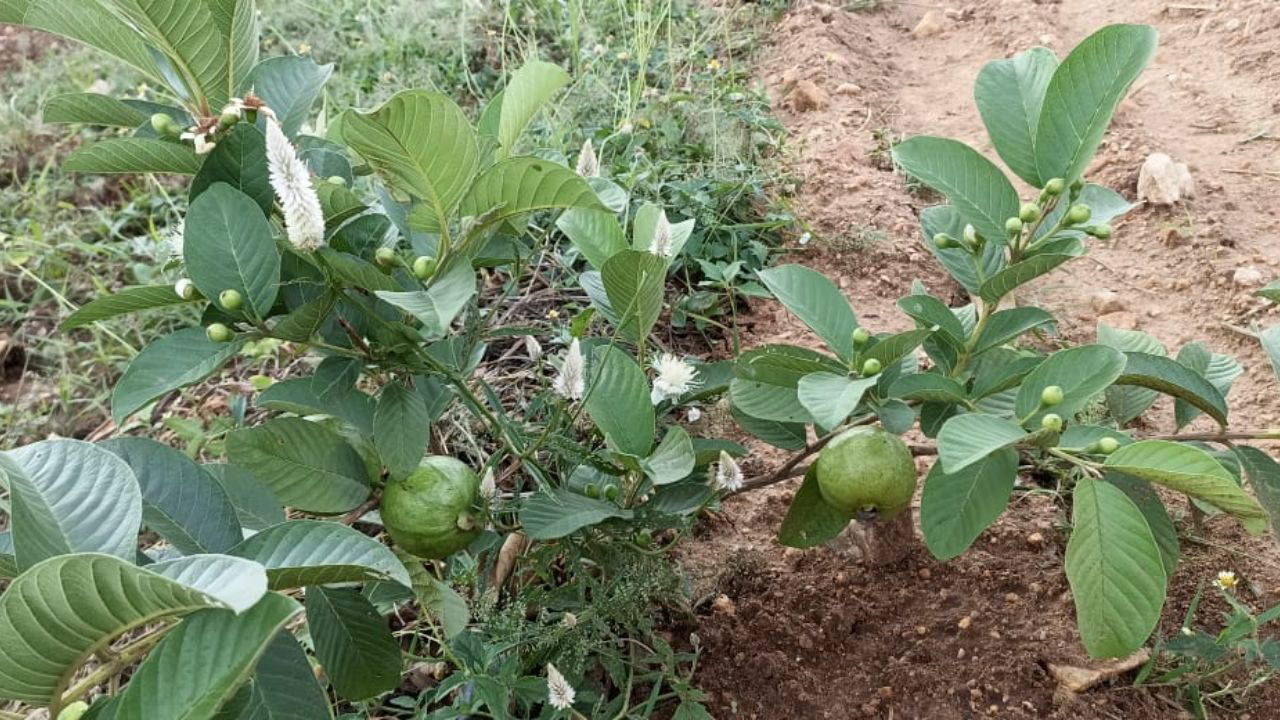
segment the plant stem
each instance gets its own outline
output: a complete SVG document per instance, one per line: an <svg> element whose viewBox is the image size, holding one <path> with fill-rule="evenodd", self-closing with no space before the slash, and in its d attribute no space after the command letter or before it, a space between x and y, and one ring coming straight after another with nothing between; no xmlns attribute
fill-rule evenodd
<svg viewBox="0 0 1280 720"><path fill-rule="evenodd" d="M65 693L56 693L48 709L50 718L55 718L65 705L78 699L97 686L121 672L163 639L169 630L177 626L177 623L169 623L139 637L111 656L110 660L86 677Z"/></svg>

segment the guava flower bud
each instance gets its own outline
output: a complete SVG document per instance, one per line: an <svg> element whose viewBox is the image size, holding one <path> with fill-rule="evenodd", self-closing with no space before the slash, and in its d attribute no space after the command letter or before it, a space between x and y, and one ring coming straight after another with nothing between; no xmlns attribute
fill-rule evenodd
<svg viewBox="0 0 1280 720"><path fill-rule="evenodd" d="M1108 455L1114 452L1118 449L1119 445L1118 441L1112 437L1104 437L1097 441L1096 446L1097 453L1103 455Z"/></svg>
<svg viewBox="0 0 1280 720"><path fill-rule="evenodd" d="M181 129L177 125L171 116L166 113L160 112L152 115L150 121L152 128L159 136L167 138L176 138L181 133Z"/></svg>
<svg viewBox="0 0 1280 720"><path fill-rule="evenodd" d="M428 280L434 273L437 266L436 260L430 256L420 256L415 259L412 267L414 275L421 280Z"/></svg>
<svg viewBox="0 0 1280 720"><path fill-rule="evenodd" d="M1041 422L1041 427L1046 430L1050 430L1056 432L1061 432L1063 425L1063 419L1058 414L1050 413L1043 416Z"/></svg>
<svg viewBox="0 0 1280 720"><path fill-rule="evenodd" d="M597 499L600 497L600 489L598 485L594 483L588 483L584 488L584 493L588 498Z"/></svg>
<svg viewBox="0 0 1280 720"><path fill-rule="evenodd" d="M1052 385L1043 389L1041 396L1041 403L1043 406L1050 407L1058 405L1064 400L1064 391L1060 386Z"/></svg>
<svg viewBox="0 0 1280 720"><path fill-rule="evenodd" d="M377 248L375 255L375 260L378 265L385 269L393 268L397 263L397 255L393 249L387 247Z"/></svg>
<svg viewBox="0 0 1280 720"><path fill-rule="evenodd" d="M219 304L225 309L233 312L239 310L243 305L243 297L241 293L234 289L226 289L221 292L219 296Z"/></svg>
<svg viewBox="0 0 1280 720"><path fill-rule="evenodd" d="M1062 178L1053 178L1047 181L1043 189L1043 192L1050 196L1056 196L1061 194L1066 189L1065 182Z"/></svg>
<svg viewBox="0 0 1280 720"><path fill-rule="evenodd" d="M1099 239L1105 240L1110 238L1112 234L1112 229L1109 224L1100 224L1090 225L1084 228L1084 232L1089 235Z"/></svg>
<svg viewBox="0 0 1280 720"><path fill-rule="evenodd" d="M1089 220L1091 216L1091 210L1087 205L1081 204L1075 204L1068 209L1066 216L1066 220L1068 224L1075 225L1083 224Z"/></svg>
<svg viewBox="0 0 1280 720"><path fill-rule="evenodd" d="M939 233L933 236L933 241L936 247L940 249L949 249L958 247L958 242L951 236L945 233Z"/></svg>
<svg viewBox="0 0 1280 720"><path fill-rule="evenodd" d="M866 345L866 343L871 339L871 334L865 327L857 327L852 334L852 343L855 348L859 348Z"/></svg>
<svg viewBox="0 0 1280 720"><path fill-rule="evenodd" d="M1025 223L1030 223L1038 221L1042 215L1042 211L1038 204L1032 203L1025 203L1021 205L1019 212L1019 219Z"/></svg>
<svg viewBox="0 0 1280 720"><path fill-rule="evenodd" d="M870 358L863 363L861 370L861 374L865 377L871 377L882 371L882 364L878 359Z"/></svg>
<svg viewBox="0 0 1280 720"><path fill-rule="evenodd" d="M620 496L620 490L618 486L614 484L609 484L604 490L604 498L612 502L616 502Z"/></svg>
<svg viewBox="0 0 1280 720"><path fill-rule="evenodd" d="M219 127L224 130L229 129L239 123L241 119L240 113L228 110L221 113L219 117Z"/></svg>
<svg viewBox="0 0 1280 720"><path fill-rule="evenodd" d="M220 323L213 323L207 327L206 332L208 338L211 342L222 343L230 341L234 336L233 332L227 325Z"/></svg>
<svg viewBox="0 0 1280 720"><path fill-rule="evenodd" d="M1023 221L1018 217L1011 217L1006 221L1005 226L1006 233L1010 236L1016 236L1020 234L1024 227Z"/></svg>
<svg viewBox="0 0 1280 720"><path fill-rule="evenodd" d="M194 300L198 298L199 293L194 284L189 278L182 278L175 283L174 290L179 297L185 300Z"/></svg>
<svg viewBox="0 0 1280 720"><path fill-rule="evenodd" d="M970 224L966 224L963 233L963 239L964 243L972 247L979 246L981 243L975 227Z"/></svg>

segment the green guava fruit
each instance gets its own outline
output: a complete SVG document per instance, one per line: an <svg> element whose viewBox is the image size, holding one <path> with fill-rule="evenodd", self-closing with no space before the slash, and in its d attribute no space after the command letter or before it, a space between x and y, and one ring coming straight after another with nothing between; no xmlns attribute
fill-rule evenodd
<svg viewBox="0 0 1280 720"><path fill-rule="evenodd" d="M395 544L402 549L417 556L432 559L443 559L467 547L481 534L482 530L474 512L479 502L480 479L468 466L456 459L445 456L427 456L415 471L405 478L389 481L385 487L380 507L381 520Z"/></svg>
<svg viewBox="0 0 1280 720"><path fill-rule="evenodd" d="M851 429L836 437L820 452L816 465L817 482L822 496L828 504L852 517L871 515L878 519L889 520L911 503L916 487L916 469L910 450L899 437L877 426L863 426Z"/></svg>

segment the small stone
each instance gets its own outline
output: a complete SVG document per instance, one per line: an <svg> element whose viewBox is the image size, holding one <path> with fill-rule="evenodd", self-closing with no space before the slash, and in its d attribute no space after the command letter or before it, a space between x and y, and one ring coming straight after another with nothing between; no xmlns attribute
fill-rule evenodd
<svg viewBox="0 0 1280 720"><path fill-rule="evenodd" d="M813 649L815 645L813 638L806 633L800 635L797 642L802 649L809 650Z"/></svg>
<svg viewBox="0 0 1280 720"><path fill-rule="evenodd" d="M1034 547L1038 547L1043 546L1045 539L1042 533L1038 532L1034 532L1027 536L1026 541L1028 544Z"/></svg>
<svg viewBox="0 0 1280 720"><path fill-rule="evenodd" d="M1019 595L1015 593L1010 592L1005 595L1005 601L1009 603L1017 603L1020 599Z"/></svg>
<svg viewBox="0 0 1280 720"><path fill-rule="evenodd" d="M929 37L941 33L946 27L946 19L944 14L935 9L932 9L925 13L917 25L912 31L912 36L918 39Z"/></svg>
<svg viewBox="0 0 1280 720"><path fill-rule="evenodd" d="M1146 158L1139 172L1137 187L1138 199L1160 205L1173 205L1183 199L1195 196L1195 183L1186 164L1176 162L1164 153L1153 153Z"/></svg>
<svg viewBox="0 0 1280 720"><path fill-rule="evenodd" d="M737 613L735 604L731 598L724 594L720 594L713 600L713 608L715 612L729 616L733 616Z"/></svg>
<svg viewBox="0 0 1280 720"><path fill-rule="evenodd" d="M828 94L810 80L800 80L791 94L792 105L798 112L804 112L823 109L829 104L829 98Z"/></svg>
<svg viewBox="0 0 1280 720"><path fill-rule="evenodd" d="M854 83L843 83L836 87L836 95L847 95L852 96L861 94L863 90L861 86Z"/></svg>
<svg viewBox="0 0 1280 720"><path fill-rule="evenodd" d="M893 697L894 693L892 686L883 686L878 689L878 693L881 698L888 699Z"/></svg>
<svg viewBox="0 0 1280 720"><path fill-rule="evenodd" d="M1116 292L1109 290L1103 290L1094 294L1090 299L1091 305L1095 312L1101 315L1127 310L1127 306L1122 297Z"/></svg>
<svg viewBox="0 0 1280 720"><path fill-rule="evenodd" d="M972 616L966 616L961 618L957 625L962 630L967 630L971 626L972 622Z"/></svg>
<svg viewBox="0 0 1280 720"><path fill-rule="evenodd" d="M1261 270L1255 266L1243 266L1235 270L1232 278L1235 285L1242 287L1256 287L1262 285L1265 281L1265 276Z"/></svg>
<svg viewBox="0 0 1280 720"><path fill-rule="evenodd" d="M920 568L917 574L921 579L926 580L930 579L932 574L928 568Z"/></svg>
<svg viewBox="0 0 1280 720"><path fill-rule="evenodd" d="M928 634L928 628L923 625L917 625L915 629L917 635L921 635L922 636Z"/></svg>
<svg viewBox="0 0 1280 720"><path fill-rule="evenodd" d="M964 648L960 648L957 653L957 657L958 659L962 659L966 656L966 652Z"/></svg>
<svg viewBox="0 0 1280 720"><path fill-rule="evenodd" d="M1139 317L1135 313L1127 312L1114 312L1098 316L1098 322L1106 324L1114 329L1133 330L1139 329Z"/></svg>

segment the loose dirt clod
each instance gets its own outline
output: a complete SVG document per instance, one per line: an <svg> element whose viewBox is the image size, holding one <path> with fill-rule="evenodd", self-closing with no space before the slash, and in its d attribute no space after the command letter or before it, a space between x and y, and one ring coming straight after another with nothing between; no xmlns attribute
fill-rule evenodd
<svg viewBox="0 0 1280 720"><path fill-rule="evenodd" d="M824 109L829 104L830 99L826 92L810 80L799 80L791 95L791 101L794 108L800 112L805 112Z"/></svg>
<svg viewBox="0 0 1280 720"><path fill-rule="evenodd" d="M1195 183L1186 164L1176 162L1164 153L1153 153L1147 157L1141 167L1137 184L1138 198L1157 205L1174 205L1184 198L1194 197L1196 189Z"/></svg>
<svg viewBox="0 0 1280 720"><path fill-rule="evenodd" d="M1139 668L1150 659L1150 651L1144 648L1130 656L1094 667L1081 667L1053 664L1048 665L1050 673L1068 690L1074 693L1084 692L1110 679Z"/></svg>
<svg viewBox="0 0 1280 720"><path fill-rule="evenodd" d="M941 33L946 27L947 20L944 14L936 10L928 10L924 15L912 31L912 36L918 39L925 38Z"/></svg>

